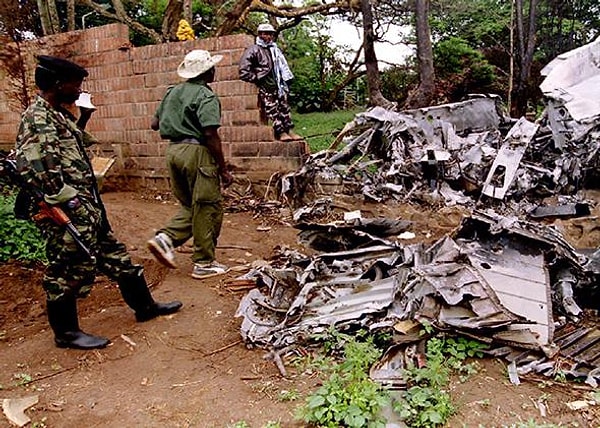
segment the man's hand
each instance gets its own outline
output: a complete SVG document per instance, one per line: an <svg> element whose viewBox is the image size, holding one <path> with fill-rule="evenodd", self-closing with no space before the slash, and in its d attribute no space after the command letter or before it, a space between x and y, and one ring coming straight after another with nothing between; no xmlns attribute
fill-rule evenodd
<svg viewBox="0 0 600 428"><path fill-rule="evenodd" d="M75 210L81 206L81 203L78 197L74 197L63 204L65 208L71 211Z"/></svg>
<svg viewBox="0 0 600 428"><path fill-rule="evenodd" d="M79 106L80 114L78 121L77 119L77 124L79 128L83 130L85 129L88 122L92 115L96 110L96 108L91 108Z"/></svg>
<svg viewBox="0 0 600 428"><path fill-rule="evenodd" d="M220 171L220 175L221 183L224 188L229 187L233 182L234 178L230 171L228 169L224 169Z"/></svg>
<svg viewBox="0 0 600 428"><path fill-rule="evenodd" d="M79 105L80 115L91 116L97 109L96 107L92 108L80 106Z"/></svg>

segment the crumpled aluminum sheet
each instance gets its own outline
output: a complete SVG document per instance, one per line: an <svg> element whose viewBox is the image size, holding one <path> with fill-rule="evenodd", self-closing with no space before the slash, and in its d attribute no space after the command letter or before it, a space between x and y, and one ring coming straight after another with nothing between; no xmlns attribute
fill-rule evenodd
<svg viewBox="0 0 600 428"><path fill-rule="evenodd" d="M376 107L357 115L344 129L344 136L333 149L311 154L300 169L282 177L282 196L300 206L315 195L336 193L361 194L367 200L382 202L389 200L403 201L420 198L427 194L438 194L445 183L443 198L448 205L458 203L474 206L478 201L470 196L489 184L490 179L499 163L510 170L510 175L503 184L502 191L493 196L500 199L521 201L525 195L534 200L550 194L573 194L582 187L585 178L593 174L600 164L600 116L578 127L559 118L566 113L558 100L549 98L547 108L542 118L534 123L524 118L512 119L503 114L498 97L476 97L462 102L398 112ZM527 134L518 151L514 150L514 134ZM505 157L514 152L519 156ZM427 153L439 154L428 158ZM430 177L433 170L436 177Z"/></svg>
<svg viewBox="0 0 600 428"><path fill-rule="evenodd" d="M403 246L380 237L372 244L357 249L317 254L311 257L297 257L280 268L262 267L244 276L255 278L257 286L242 299L235 315L243 318L240 334L247 343L259 346L279 348L308 341L310 337L333 327L340 330L362 328L372 329L389 328L401 320L425 320L440 328L466 332L481 339L531 349L542 349L553 353L552 303L550 293L550 277L546 272L548 264L570 266L575 272L583 272L586 258L578 253L551 227L531 224L515 218L504 217L490 213L478 212L464 221L453 237L442 238L426 249L421 244ZM518 259L519 251L524 251L523 260ZM315 230L323 230L323 225L315 225ZM485 270L499 273L489 276ZM487 265L496 267L490 271Z"/></svg>
<svg viewBox="0 0 600 428"><path fill-rule="evenodd" d="M541 74L546 77L540 87L545 96L560 102L568 112L571 118L579 124L589 122L596 118L600 117L600 36L595 41L565 53L560 54L542 69Z"/></svg>

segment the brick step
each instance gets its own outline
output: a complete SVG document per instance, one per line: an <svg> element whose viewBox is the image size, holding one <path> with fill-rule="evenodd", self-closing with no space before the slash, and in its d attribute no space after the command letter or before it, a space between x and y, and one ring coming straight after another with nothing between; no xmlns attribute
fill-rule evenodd
<svg viewBox="0 0 600 428"><path fill-rule="evenodd" d="M219 132L222 140L233 143L250 142L256 144L257 141L270 141L274 140L274 136L272 127L264 125L260 126L221 126Z"/></svg>
<svg viewBox="0 0 600 428"><path fill-rule="evenodd" d="M273 158L285 158L290 157L297 158L301 158L307 154L308 149L306 143L302 141L283 142L279 141L259 141L261 142L243 143L236 143L228 145L230 149L229 158L253 158L260 157L272 159Z"/></svg>

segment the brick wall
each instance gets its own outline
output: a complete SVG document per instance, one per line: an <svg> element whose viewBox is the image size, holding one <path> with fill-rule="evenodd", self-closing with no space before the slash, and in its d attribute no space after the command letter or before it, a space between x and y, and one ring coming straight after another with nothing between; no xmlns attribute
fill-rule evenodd
<svg viewBox="0 0 600 428"><path fill-rule="evenodd" d="M117 160L106 178L105 185L112 183L124 190L134 190L140 188L164 190L168 187L168 177L163 156L167 142L161 140L157 132L150 130L151 118L168 86L181 82L175 70L187 52L194 49L203 49L225 57L217 66L215 82L211 86L220 97L223 113L220 131L225 156L239 174L247 175L254 181L267 180L274 172L293 170L300 165L305 149L304 142L283 143L274 140L272 128L262 122L257 105L257 91L254 85L238 80L237 63L245 48L254 42L248 34L139 47L132 47L129 42L127 27L120 23L48 37L28 46L28 76L32 76L35 63L33 54L47 54L67 57L87 68L90 74L84 83L84 89L92 93L92 101L98 108L87 127L101 142L93 151L104 156L115 156ZM12 147L16 136L20 110L9 96L9 80L4 77L0 83L0 143L4 149Z"/></svg>

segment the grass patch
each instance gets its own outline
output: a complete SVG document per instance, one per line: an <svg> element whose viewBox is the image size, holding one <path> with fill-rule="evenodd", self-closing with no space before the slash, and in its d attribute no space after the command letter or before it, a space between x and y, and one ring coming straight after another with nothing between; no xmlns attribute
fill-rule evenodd
<svg viewBox="0 0 600 428"><path fill-rule="evenodd" d="M295 131L304 137L313 153L328 148L335 138L347 123L353 120L356 114L365 111L364 109L353 109L351 110L335 111L327 113L318 112L302 114L298 113L294 113L292 117L295 124Z"/></svg>

